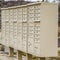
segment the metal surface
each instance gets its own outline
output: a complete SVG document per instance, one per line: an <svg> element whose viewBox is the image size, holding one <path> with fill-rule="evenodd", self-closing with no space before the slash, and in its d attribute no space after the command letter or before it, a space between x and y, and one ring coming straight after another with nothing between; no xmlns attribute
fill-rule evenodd
<svg viewBox="0 0 60 60"><path fill-rule="evenodd" d="M49 57L54 56L52 57L57 56L58 56L57 53L58 48L57 45L58 45L57 43L58 35L57 37L58 33L58 4L52 3L42 3L38 2L40 3L36 2L38 3L33 3L25 5L12 7L4 8L0 9L2 10L2 17L6 17L5 18L5 21L4 18L2 18L2 41L4 42L0 42L3 44L7 46L9 46L21 51L23 51L23 52L31 54L35 56L42 57ZM47 12L48 10L49 12L49 13ZM4 31L5 34L3 34ZM4 25L5 22L5 27Z"/></svg>

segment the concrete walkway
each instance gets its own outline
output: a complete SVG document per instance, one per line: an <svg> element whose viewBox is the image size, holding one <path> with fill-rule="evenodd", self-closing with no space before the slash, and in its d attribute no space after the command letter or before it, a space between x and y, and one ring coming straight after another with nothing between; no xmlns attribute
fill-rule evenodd
<svg viewBox="0 0 60 60"><path fill-rule="evenodd" d="M16 60L16 58L12 57L8 57L5 55L1 55L0 53L0 60Z"/></svg>
<svg viewBox="0 0 60 60"><path fill-rule="evenodd" d="M0 51L0 60L17 60L17 58L15 57L9 57L7 54L3 54L5 53ZM56 59L48 59L48 58L44 60L60 60L60 57ZM26 56L25 58L24 55L22 60L26 60Z"/></svg>

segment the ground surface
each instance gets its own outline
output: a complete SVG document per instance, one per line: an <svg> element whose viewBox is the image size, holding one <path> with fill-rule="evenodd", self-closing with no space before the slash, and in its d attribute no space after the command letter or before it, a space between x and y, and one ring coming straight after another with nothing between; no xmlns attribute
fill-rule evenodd
<svg viewBox="0 0 60 60"><path fill-rule="evenodd" d="M14 57L10 57L1 52L0 53L0 60L16 60L16 58Z"/></svg>
<svg viewBox="0 0 60 60"><path fill-rule="evenodd" d="M17 60L16 56L14 57L10 57L6 54L3 53L5 52L0 52L0 60ZM60 60L60 58L56 59L45 59L48 60ZM23 59L21 60L26 60L23 56Z"/></svg>
<svg viewBox="0 0 60 60"><path fill-rule="evenodd" d="M8 57L4 55L0 55L0 60L16 60L16 58L10 57Z"/></svg>

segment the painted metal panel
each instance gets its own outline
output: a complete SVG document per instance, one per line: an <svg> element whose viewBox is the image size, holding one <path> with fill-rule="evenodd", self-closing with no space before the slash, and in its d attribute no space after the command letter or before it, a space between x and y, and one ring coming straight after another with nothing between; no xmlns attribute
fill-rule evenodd
<svg viewBox="0 0 60 60"><path fill-rule="evenodd" d="M34 50L34 23L29 23L28 28L28 53L29 53L33 54Z"/></svg>
<svg viewBox="0 0 60 60"><path fill-rule="evenodd" d="M18 41L17 40L18 43L17 45L18 47L17 46L18 50L22 50L22 23L20 22L18 22L17 29L18 29L17 32L18 36L17 34L17 39Z"/></svg>
<svg viewBox="0 0 60 60"><path fill-rule="evenodd" d="M52 4L48 3L37 3L33 4L33 2L30 6L29 4L24 6L16 7L10 8L12 7L8 8L3 8L2 11L2 42L0 42L6 46L7 46L9 42L9 46L13 47L14 48L30 54L40 57L48 57L55 56L53 57L57 56L57 44L58 46L57 41L58 36L57 38L58 29L57 26L58 28L58 5L56 4L50 3ZM7 21L10 23L8 24L4 23ZM8 40L5 40L6 39Z"/></svg>
<svg viewBox="0 0 60 60"><path fill-rule="evenodd" d="M9 46L9 39L10 41L9 34L9 22L7 20L5 23L5 45L8 46Z"/></svg>
<svg viewBox="0 0 60 60"><path fill-rule="evenodd" d="M27 52L27 22L23 22L22 25L23 23L22 34L22 50L25 52Z"/></svg>
<svg viewBox="0 0 60 60"><path fill-rule="evenodd" d="M15 20L13 23L13 46L16 50L17 48L17 22Z"/></svg>

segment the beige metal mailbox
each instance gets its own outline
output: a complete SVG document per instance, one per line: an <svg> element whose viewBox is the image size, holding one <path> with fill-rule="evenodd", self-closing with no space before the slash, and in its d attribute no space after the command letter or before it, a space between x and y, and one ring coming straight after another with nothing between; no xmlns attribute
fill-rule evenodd
<svg viewBox="0 0 60 60"><path fill-rule="evenodd" d="M58 49L57 45L58 45L57 41L58 37L58 4L52 3L42 3L38 2L36 3L32 3L25 5L12 7L4 8L0 9L2 10L2 42L1 42L3 45L12 47L16 49L24 52L27 53L31 54L35 56L42 57L50 57L54 56L52 57L58 56L58 52L57 54ZM6 16L5 14L6 12ZM5 39L6 37L6 41Z"/></svg>
<svg viewBox="0 0 60 60"><path fill-rule="evenodd" d="M5 11L2 11L2 18L1 16L2 20L2 29L3 33L2 31L1 33L2 37L1 35L2 39L1 44L5 45Z"/></svg>

